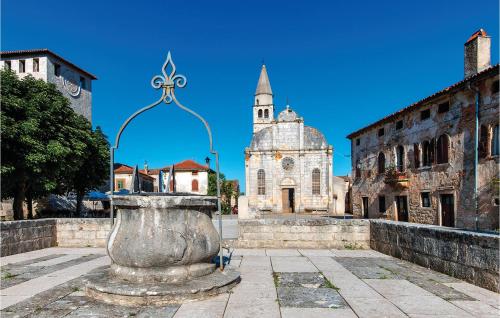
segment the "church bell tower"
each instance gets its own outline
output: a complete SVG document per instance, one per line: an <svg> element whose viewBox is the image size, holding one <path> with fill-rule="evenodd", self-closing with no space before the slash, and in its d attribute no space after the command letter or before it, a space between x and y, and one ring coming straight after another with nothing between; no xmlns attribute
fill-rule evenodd
<svg viewBox="0 0 500 318"><path fill-rule="evenodd" d="M270 84L265 64L262 67L255 94L253 110L253 133L257 132L264 128L269 127L274 119L274 114L273 95Z"/></svg>

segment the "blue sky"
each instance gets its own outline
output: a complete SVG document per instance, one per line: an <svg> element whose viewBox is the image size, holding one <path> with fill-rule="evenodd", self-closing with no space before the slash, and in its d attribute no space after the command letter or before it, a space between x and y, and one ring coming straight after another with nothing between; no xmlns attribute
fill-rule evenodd
<svg viewBox="0 0 500 318"><path fill-rule="evenodd" d="M492 37L492 63L498 63L498 0L485 0L475 4L470 1L199 1L66 1L4 0L2 4L1 50L48 48L99 77L93 84L93 124L100 126L112 140L122 122L137 109L155 100L159 92L150 87L151 76L159 74L168 50L172 51L177 70L188 78L188 87L177 91L178 99L207 118L213 130L215 146L220 152L221 171L229 178L238 178L244 191L244 148L250 144L252 130L252 102L262 60L266 63L275 98L275 112L283 110L288 96L292 108L305 118L305 123L321 130L334 148L334 175L343 175L350 172L350 145L345 135L463 78L463 44L472 33L482 26ZM202 162L209 152L204 126L178 109L163 105L135 120L126 130L116 155L116 161L142 165L146 159L151 167L162 166L188 158Z"/></svg>

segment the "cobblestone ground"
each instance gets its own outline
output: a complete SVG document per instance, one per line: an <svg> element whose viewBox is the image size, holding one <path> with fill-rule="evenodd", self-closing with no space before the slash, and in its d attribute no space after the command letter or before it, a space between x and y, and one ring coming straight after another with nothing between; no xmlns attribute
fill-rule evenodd
<svg viewBox="0 0 500 318"><path fill-rule="evenodd" d="M93 271L110 263L104 249L88 248L50 248L1 258L1 317L220 317L250 317L255 318L278 317L308 317L312 318L337 317L500 317L500 295L437 272L369 250L235 249L230 266L240 269L242 282L230 292L207 300L188 303L179 306L147 307L136 308L109 305L90 300L84 293L83 279Z"/></svg>

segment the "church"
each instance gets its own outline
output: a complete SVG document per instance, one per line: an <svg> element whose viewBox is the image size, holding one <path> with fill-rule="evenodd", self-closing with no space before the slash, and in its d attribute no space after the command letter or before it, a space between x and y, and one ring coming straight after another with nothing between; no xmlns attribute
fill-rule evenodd
<svg viewBox="0 0 500 318"><path fill-rule="evenodd" d="M273 95L265 64L261 70L254 98L253 113L253 135L250 146L245 149L245 167L246 195L248 199L248 208L258 213L333 213L332 195L333 147L329 145L321 132L314 128L304 124L304 120L288 105L275 118Z"/></svg>

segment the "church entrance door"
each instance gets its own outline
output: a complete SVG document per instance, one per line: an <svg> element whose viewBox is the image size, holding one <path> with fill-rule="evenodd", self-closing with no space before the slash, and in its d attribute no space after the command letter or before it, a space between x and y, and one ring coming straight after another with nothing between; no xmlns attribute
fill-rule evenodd
<svg viewBox="0 0 500 318"><path fill-rule="evenodd" d="M285 213L294 213L294 188L283 188L282 191L282 212Z"/></svg>

